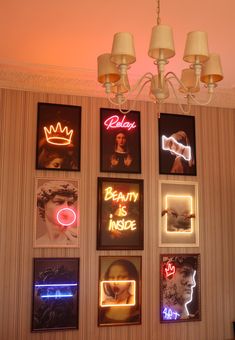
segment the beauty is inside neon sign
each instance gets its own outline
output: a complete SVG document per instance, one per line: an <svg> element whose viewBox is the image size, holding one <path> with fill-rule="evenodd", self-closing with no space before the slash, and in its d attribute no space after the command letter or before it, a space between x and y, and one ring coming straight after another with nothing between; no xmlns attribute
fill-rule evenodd
<svg viewBox="0 0 235 340"><path fill-rule="evenodd" d="M109 221L108 230L111 232L117 231L132 230L136 230L136 220L126 219L127 213L128 215L127 209L126 202L135 202L137 201L139 197L139 193L132 191L125 193L112 189L114 188L110 186L104 189L104 201L108 201L111 200L116 203L118 203L118 207L114 213L109 215ZM114 216L118 217L114 220ZM121 219L119 218L122 217Z"/></svg>

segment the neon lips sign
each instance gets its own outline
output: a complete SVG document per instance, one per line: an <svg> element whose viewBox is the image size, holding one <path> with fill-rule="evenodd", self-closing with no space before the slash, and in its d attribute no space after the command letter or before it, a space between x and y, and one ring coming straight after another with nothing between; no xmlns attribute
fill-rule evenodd
<svg viewBox="0 0 235 340"><path fill-rule="evenodd" d="M131 122L126 120L126 115L123 115L123 118L120 119L120 117L116 115L114 115L108 118L104 121L104 126L105 126L107 130L112 129L123 128L128 130L129 131L136 128L137 127L135 122Z"/></svg>
<svg viewBox="0 0 235 340"><path fill-rule="evenodd" d="M56 217L59 224L65 226L69 226L73 224L76 220L76 214L73 209L69 208L61 208L57 213Z"/></svg>

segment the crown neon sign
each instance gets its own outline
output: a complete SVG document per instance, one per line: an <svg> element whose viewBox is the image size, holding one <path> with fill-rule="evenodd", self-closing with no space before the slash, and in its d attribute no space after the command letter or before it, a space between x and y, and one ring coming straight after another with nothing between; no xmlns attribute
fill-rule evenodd
<svg viewBox="0 0 235 340"><path fill-rule="evenodd" d="M104 126L105 126L107 130L112 129L123 128L128 130L128 131L136 128L136 124L137 123L133 122L126 121L126 117L125 114L121 120L120 117L116 115L114 115L108 118L104 121Z"/></svg>
<svg viewBox="0 0 235 340"><path fill-rule="evenodd" d="M45 126L44 125L44 130L47 142L54 145L67 145L71 144L72 134L73 136L73 132L72 128L69 132L67 125L63 129L60 122L58 122L56 126L50 125L49 129Z"/></svg>
<svg viewBox="0 0 235 340"><path fill-rule="evenodd" d="M136 290L136 281L134 280L105 280L100 282L100 306L103 307L112 307L131 306L135 306L136 302L136 298L135 294ZM109 301L108 300L107 296L105 293L105 288L104 286L108 284L112 284L118 286L118 285L122 286L122 284L128 284L128 283L133 286L134 297L134 301L131 303L115 303L116 298Z"/></svg>
<svg viewBox="0 0 235 340"><path fill-rule="evenodd" d="M183 158L187 161L190 161L191 159L191 148L190 146L186 146L181 143L180 143L173 137L172 136L170 137L169 138L164 135L162 137L162 148L163 150L172 152L174 154Z"/></svg>

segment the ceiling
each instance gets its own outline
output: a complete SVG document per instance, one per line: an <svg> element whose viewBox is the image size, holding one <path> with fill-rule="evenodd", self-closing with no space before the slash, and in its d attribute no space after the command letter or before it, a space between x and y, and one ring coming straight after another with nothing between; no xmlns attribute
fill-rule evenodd
<svg viewBox="0 0 235 340"><path fill-rule="evenodd" d="M156 24L156 0L121 0L117 1L109 0L88 0L84 1L74 0L6 0L1 3L0 20L0 86L27 88L33 86L38 75L38 84L44 77L50 76L49 82L59 78L64 81L65 92L67 86L71 93L83 94L82 89L87 90L92 95L103 95L103 90L96 80L97 56L111 50L113 34L119 31L132 32L134 36L137 61L131 67L129 72L131 81L135 81L140 76L148 71L155 72L153 61L147 54L151 31L152 27ZM173 28L176 56L172 58L167 66L167 70L171 70L180 75L180 69L188 66L182 61L186 35L188 31L199 30L208 32L209 50L220 54L224 73L224 79L216 90L219 96L215 101L215 105L220 106L235 107L235 69L234 65L235 57L235 22L234 18L235 8L235 0L222 1L214 0L183 0L179 1L161 0L161 23L169 25Z"/></svg>

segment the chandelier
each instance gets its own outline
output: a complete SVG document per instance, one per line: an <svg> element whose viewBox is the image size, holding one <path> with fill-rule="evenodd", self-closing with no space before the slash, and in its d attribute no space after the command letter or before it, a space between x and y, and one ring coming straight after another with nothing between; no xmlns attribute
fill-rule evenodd
<svg viewBox="0 0 235 340"><path fill-rule="evenodd" d="M153 27L150 42L148 53L149 57L153 58L158 72L155 75L150 72L145 73L132 88L130 86L127 73L130 65L136 61L134 42L132 34L127 32L119 32L114 35L111 53L106 53L101 55L97 58L98 64L98 80L103 86L110 102L119 108L122 113L127 113L131 110L124 110L123 106L127 101L132 93L136 93L135 98L136 100L146 85L149 85L149 94L152 101L160 105L169 97L171 90L180 108L183 113L189 113L191 104L203 105L207 105L211 102L217 82L223 79L221 64L219 55L214 53L209 53L208 47L207 32L198 31L188 32L184 52L183 60L190 64L188 68L182 69L181 79L172 71L165 73L165 65L169 62L167 61L175 55L172 27L161 24L160 13L160 0L157 0L157 25ZM207 100L203 102L197 99L196 93L200 91L201 81L208 90L208 96ZM182 105L179 99L179 95L183 95L185 100L186 105ZM175 88L178 83L178 90Z"/></svg>

